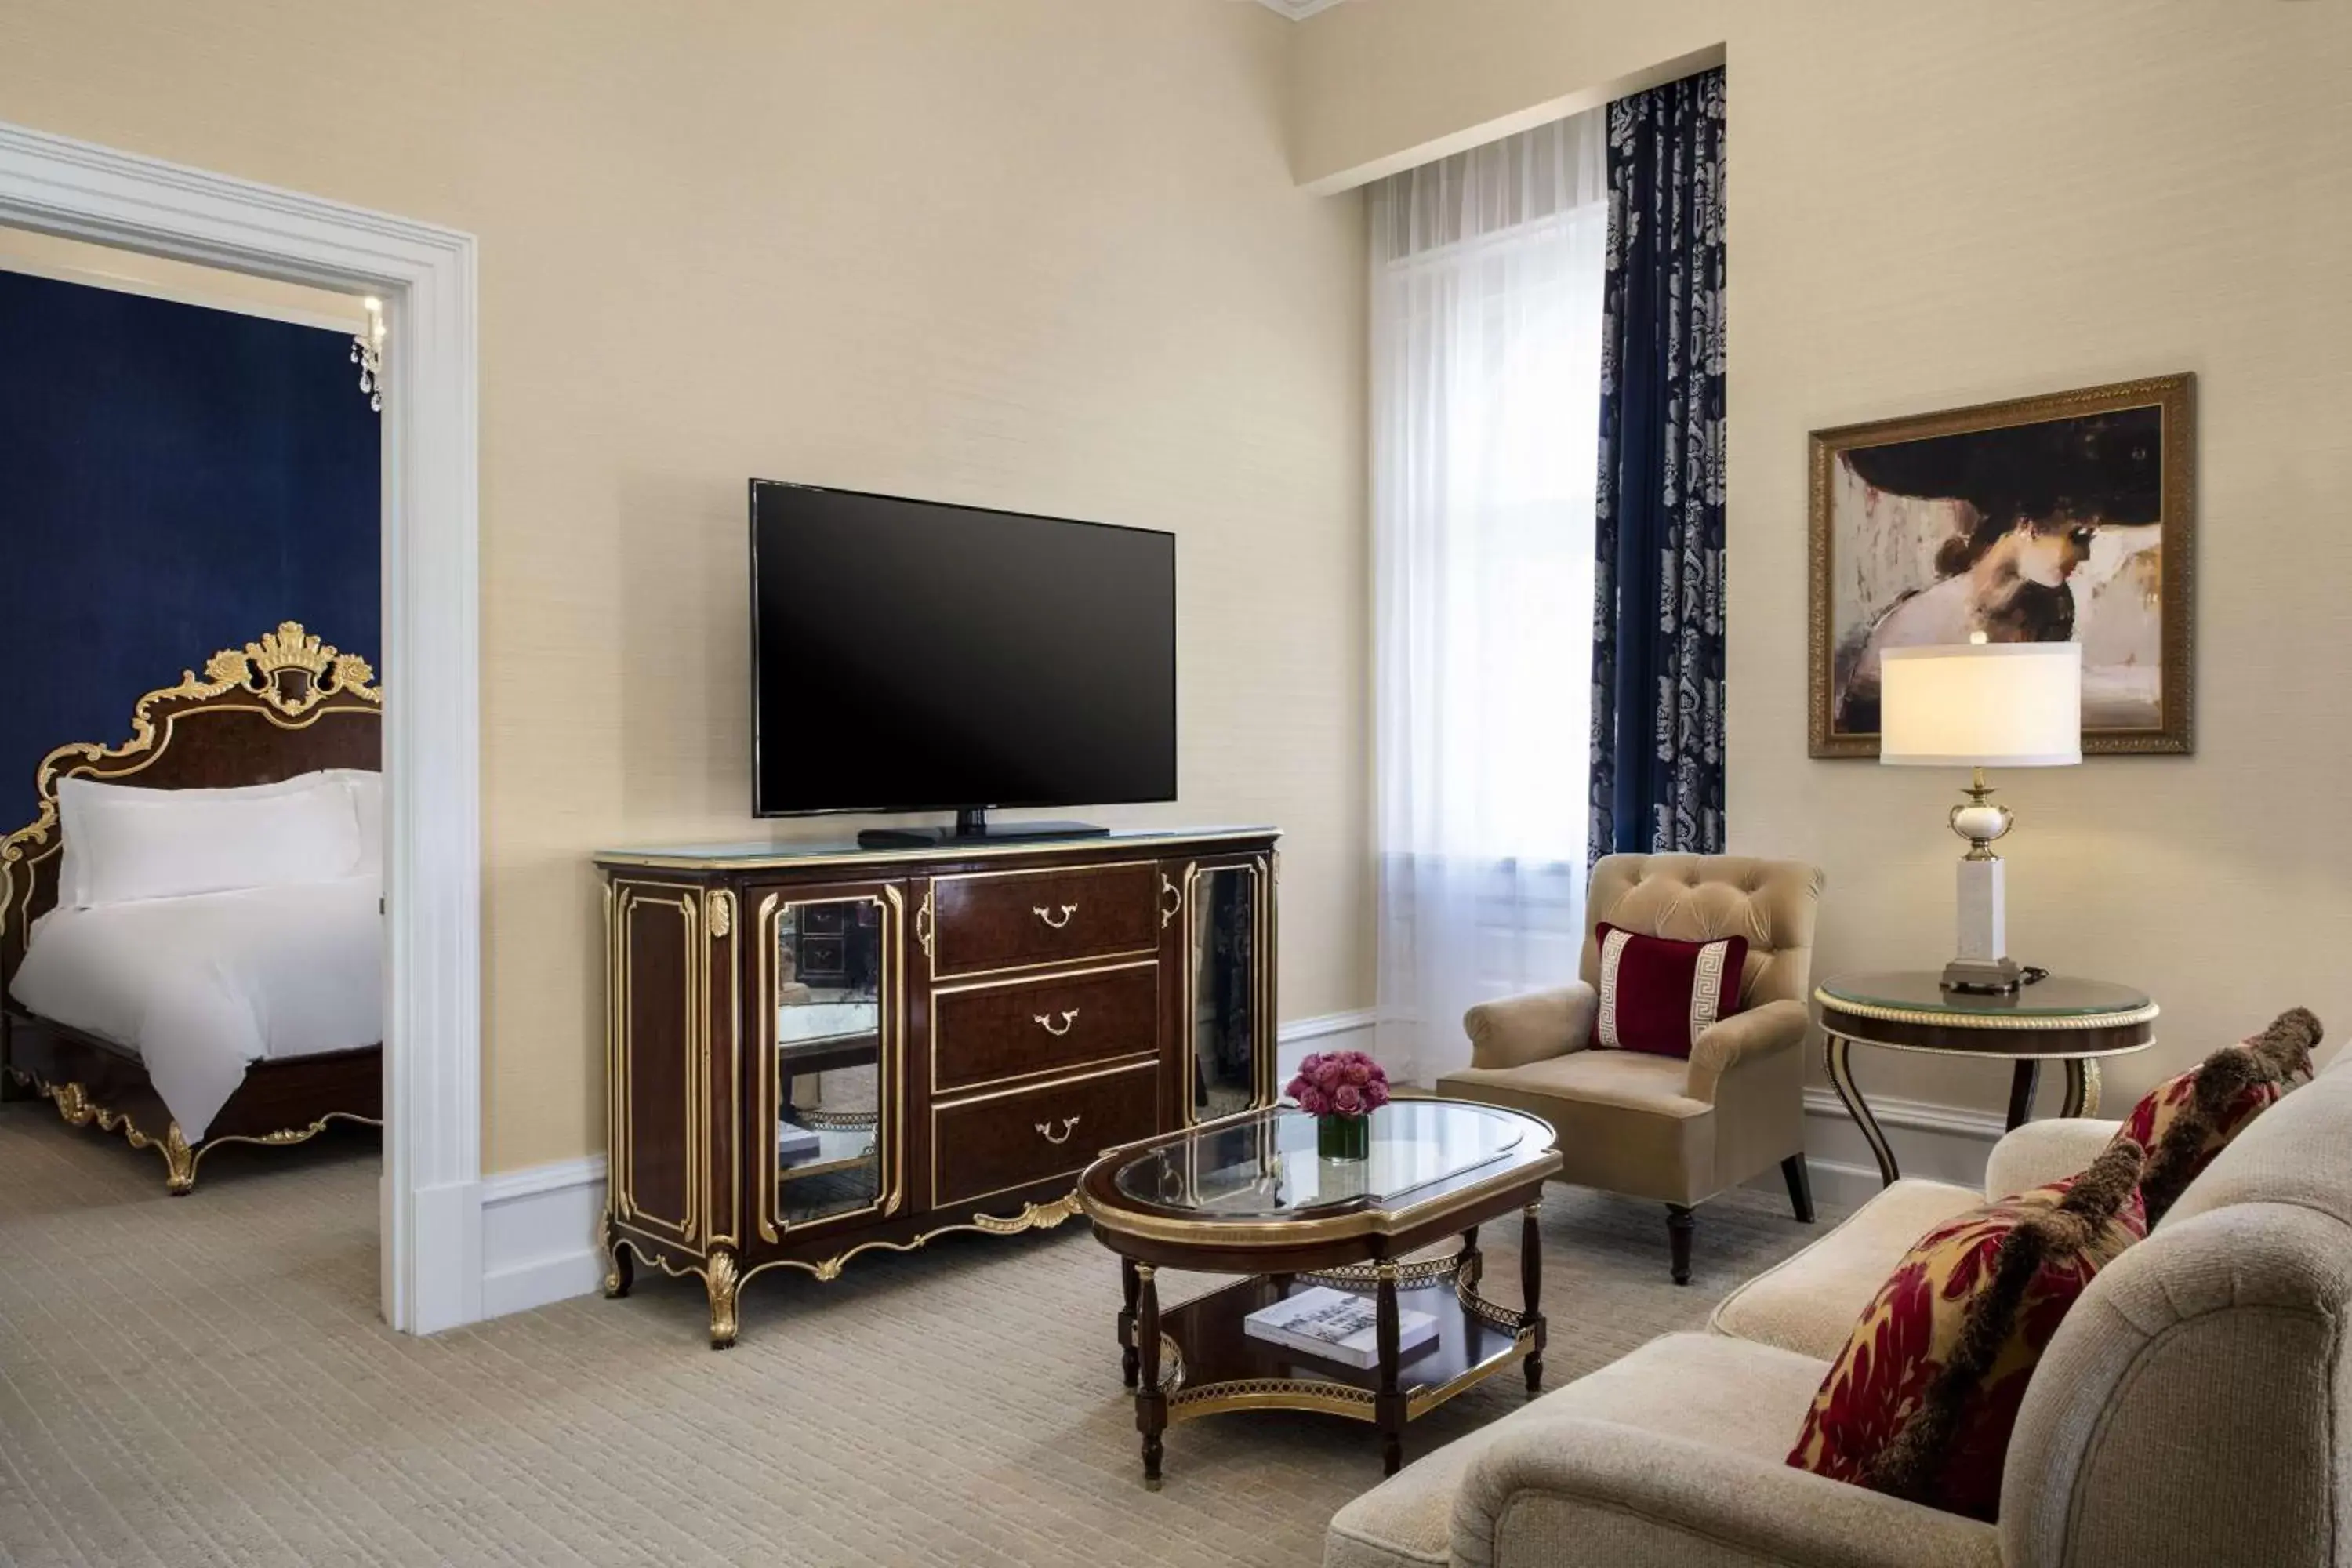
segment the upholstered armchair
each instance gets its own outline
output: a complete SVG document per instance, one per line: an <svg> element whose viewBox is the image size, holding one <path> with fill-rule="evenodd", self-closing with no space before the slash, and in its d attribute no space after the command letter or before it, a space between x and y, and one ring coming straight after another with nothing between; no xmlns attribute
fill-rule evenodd
<svg viewBox="0 0 2352 1568"><path fill-rule="evenodd" d="M1814 1216L1802 1149L1802 1045L1808 1033L1811 955L1822 873L1808 864L1723 856L1612 855L1599 861L1591 879L1580 981L1564 987L1475 1006L1464 1019L1473 1047L1472 1065L1438 1079L1439 1094L1522 1110L1549 1121L1559 1133L1563 1181L1663 1202L1666 1205L1674 1281L1688 1283L1695 1208L1715 1194L1780 1165L1797 1218L1810 1224ZM1739 934L1748 940L1738 1010L1701 1031L1688 1059L1589 1047L1598 999L1599 959L1593 927L1603 921L1628 931L1695 942Z"/></svg>

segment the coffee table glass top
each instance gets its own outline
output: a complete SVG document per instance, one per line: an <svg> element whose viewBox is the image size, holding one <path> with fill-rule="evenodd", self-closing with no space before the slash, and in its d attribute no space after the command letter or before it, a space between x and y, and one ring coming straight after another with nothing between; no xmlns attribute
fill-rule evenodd
<svg viewBox="0 0 2352 1568"><path fill-rule="evenodd" d="M2053 1017L2087 1017L2142 1010L2151 1004L2147 994L2128 986L2053 974L2008 994L1987 994L1944 990L1937 971L1915 971L1840 975L1821 983L1817 994L1832 1006L1842 1002L1954 1015L1963 1021L1969 1016L2017 1016Z"/></svg>
<svg viewBox="0 0 2352 1568"><path fill-rule="evenodd" d="M1276 1218L1346 1205L1392 1205L1416 1191L1504 1160L1540 1130L1540 1125L1509 1112L1451 1100L1395 1100L1371 1113L1368 1158L1328 1162L1318 1157L1317 1120L1296 1108L1281 1107L1201 1125L1139 1152L1116 1171L1115 1184L1120 1195L1162 1208L1226 1218Z"/></svg>

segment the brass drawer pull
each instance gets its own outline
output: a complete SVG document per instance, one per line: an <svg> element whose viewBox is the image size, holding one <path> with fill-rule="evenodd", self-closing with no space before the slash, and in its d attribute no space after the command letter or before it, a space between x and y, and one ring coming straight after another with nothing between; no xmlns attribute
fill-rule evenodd
<svg viewBox="0 0 2352 1568"><path fill-rule="evenodd" d="M1057 1037L1065 1036L1069 1032L1079 1011L1076 1007L1062 1011L1060 1026L1056 1027L1050 1016L1043 1014L1033 1016L1034 1022L1051 1035Z"/></svg>
<svg viewBox="0 0 2352 1568"><path fill-rule="evenodd" d="M1078 908L1076 903L1064 903L1059 910L1059 919L1045 906L1033 906L1033 913L1050 928L1059 930L1067 925Z"/></svg>
<svg viewBox="0 0 2352 1568"><path fill-rule="evenodd" d="M1160 875L1160 910L1161 929L1166 929L1182 910L1184 904L1184 892L1162 871Z"/></svg>
<svg viewBox="0 0 2352 1568"><path fill-rule="evenodd" d="M1046 1122L1034 1123L1035 1131L1051 1143L1061 1144L1067 1142L1080 1119L1076 1114L1065 1118L1057 1135Z"/></svg>

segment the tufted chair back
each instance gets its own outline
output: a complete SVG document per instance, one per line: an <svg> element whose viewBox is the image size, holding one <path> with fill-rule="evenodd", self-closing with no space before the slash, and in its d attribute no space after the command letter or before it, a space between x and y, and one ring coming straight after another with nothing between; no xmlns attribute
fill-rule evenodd
<svg viewBox="0 0 2352 1568"><path fill-rule="evenodd" d="M1727 856L1614 854L1602 858L1591 874L1580 972L1587 984L1599 984L1599 950L1594 928L1604 921L1633 932L1699 942L1738 934L1749 942L1741 984L1742 1009L1776 1000L1810 1001L1810 970L1822 875L1819 868L1800 862Z"/></svg>

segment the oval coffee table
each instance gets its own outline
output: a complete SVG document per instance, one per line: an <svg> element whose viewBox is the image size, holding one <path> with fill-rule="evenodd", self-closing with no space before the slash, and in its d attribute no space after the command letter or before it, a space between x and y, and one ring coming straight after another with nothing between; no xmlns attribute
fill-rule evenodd
<svg viewBox="0 0 2352 1568"><path fill-rule="evenodd" d="M1832 977L1813 993L1827 1041L1826 1064L1831 1082L1869 1143L1885 1186L1900 1177L1895 1155L1853 1076L1849 1049L1854 1043L1925 1053L2007 1060L2014 1063L2007 1126L2013 1130L2030 1117L2042 1061L2060 1060L2067 1081L2061 1116L2083 1116L2097 1110L2100 1085L2098 1058L2137 1052L2153 1044L2158 1007L2144 991L2103 982L2052 975L2009 994L1989 994L1945 990L1933 972L1892 972Z"/></svg>
<svg viewBox="0 0 2352 1568"><path fill-rule="evenodd" d="M1077 1195L1098 1239L1120 1257L1125 1307L1118 1318L1124 1378L1136 1395L1146 1486L1159 1487L1166 1426L1223 1411L1278 1408L1328 1412L1377 1426L1387 1474L1400 1468L1405 1423L1484 1379L1522 1362L1530 1396L1540 1387L1545 1326L1539 1309L1538 1210L1543 1182L1561 1167L1549 1124L1517 1111L1444 1100L1398 1100L1372 1113L1368 1158L1344 1161L1318 1157L1315 1119L1290 1107L1246 1112L1108 1151L1081 1177ZM1315 1284L1373 1290L1378 1364L1361 1369L1265 1341L1245 1331L1246 1316ZM1515 1311L1481 1297L1477 1226L1516 1209L1522 1210L1521 1308ZM1162 1267L1247 1277L1163 1311L1154 1277ZM1435 1339L1400 1352L1400 1312L1427 1312L1436 1319ZM1461 1250L1435 1259L1402 1261L1411 1254L1457 1235Z"/></svg>

